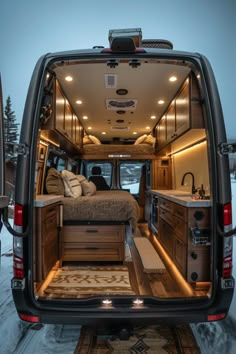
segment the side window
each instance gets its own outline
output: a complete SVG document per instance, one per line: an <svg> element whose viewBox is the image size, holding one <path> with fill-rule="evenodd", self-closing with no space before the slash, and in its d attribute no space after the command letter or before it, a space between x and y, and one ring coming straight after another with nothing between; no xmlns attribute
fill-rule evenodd
<svg viewBox="0 0 236 354"><path fill-rule="evenodd" d="M93 167L100 167L101 171L101 174L105 179L109 187L111 187L112 181L112 164L109 162L103 162L99 161L93 162L91 161L87 163L87 178L88 178L93 175L93 171L92 173Z"/></svg>
<svg viewBox="0 0 236 354"><path fill-rule="evenodd" d="M142 172L142 168L145 164L146 163L131 161L133 162L121 162L119 166L120 185L121 189L127 189L129 190L131 194L137 194L139 193L140 181Z"/></svg>

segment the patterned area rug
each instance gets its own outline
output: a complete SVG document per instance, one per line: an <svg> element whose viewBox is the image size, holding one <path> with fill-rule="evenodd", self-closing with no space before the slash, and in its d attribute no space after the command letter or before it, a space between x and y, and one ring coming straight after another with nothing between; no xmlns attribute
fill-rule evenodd
<svg viewBox="0 0 236 354"><path fill-rule="evenodd" d="M97 335L93 329L86 327L82 327L78 344L75 350L74 354L123 354L127 353L138 354L162 354L166 353L173 354L201 354L200 350L197 344L190 327L186 325L169 326L158 325L154 326L133 329L129 340L120 340L116 335Z"/></svg>
<svg viewBox="0 0 236 354"><path fill-rule="evenodd" d="M97 267L63 267L58 270L50 283L44 291L47 296L56 297L78 297L86 295L133 295L134 293L130 285L128 269L126 266L101 266Z"/></svg>

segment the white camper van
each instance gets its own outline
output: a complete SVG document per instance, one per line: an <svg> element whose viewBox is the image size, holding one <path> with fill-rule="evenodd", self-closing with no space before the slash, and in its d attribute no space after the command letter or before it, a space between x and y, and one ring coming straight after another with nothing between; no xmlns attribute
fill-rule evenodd
<svg viewBox="0 0 236 354"><path fill-rule="evenodd" d="M1 217L14 239L12 292L19 318L29 322L107 325L119 325L190 322L220 320L227 316L234 290L234 280L232 276L232 228L231 193L228 154L234 147L227 143L221 106L216 84L210 64L203 55L173 50L172 44L165 40L144 40L140 28L122 30L110 30L108 48L98 46L90 49L46 54L39 59L35 67L29 87L23 118L19 144L14 148L18 154L15 191L14 226L9 225L7 211L7 199L4 193L4 155L1 149ZM3 125L0 138L3 150ZM1 107L1 125L3 111Z"/></svg>

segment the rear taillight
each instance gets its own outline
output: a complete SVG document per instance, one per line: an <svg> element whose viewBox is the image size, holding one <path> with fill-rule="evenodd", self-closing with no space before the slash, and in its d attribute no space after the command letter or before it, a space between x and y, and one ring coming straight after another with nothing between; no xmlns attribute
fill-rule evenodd
<svg viewBox="0 0 236 354"><path fill-rule="evenodd" d="M233 237L231 236L226 236L228 237L224 237L223 242L223 275L222 273L223 278L228 278L232 276L232 266L233 262L232 258L233 252ZM223 213L224 231L226 233L232 229L232 208L231 203L228 203L224 205Z"/></svg>
<svg viewBox="0 0 236 354"><path fill-rule="evenodd" d="M14 236L13 239L13 273L15 278L22 279L24 278L24 267L23 248L23 238L21 237Z"/></svg>
<svg viewBox="0 0 236 354"><path fill-rule="evenodd" d="M18 227L22 227L23 225L23 206L16 203L14 209L14 225Z"/></svg>
<svg viewBox="0 0 236 354"><path fill-rule="evenodd" d="M40 320L38 316L28 315L19 313L19 317L22 318L20 319L28 322L36 323L40 322Z"/></svg>

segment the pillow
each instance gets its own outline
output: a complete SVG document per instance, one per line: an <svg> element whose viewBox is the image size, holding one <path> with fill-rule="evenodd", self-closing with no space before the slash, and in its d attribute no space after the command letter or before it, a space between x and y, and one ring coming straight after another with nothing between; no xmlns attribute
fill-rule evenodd
<svg viewBox="0 0 236 354"><path fill-rule="evenodd" d="M154 146L155 144L156 139L150 134L147 136L146 137L142 143L146 144L150 144L150 145Z"/></svg>
<svg viewBox="0 0 236 354"><path fill-rule="evenodd" d="M135 140L134 145L141 144L143 143L147 136L147 134L145 134L136 139L136 142Z"/></svg>
<svg viewBox="0 0 236 354"><path fill-rule="evenodd" d="M92 140L90 139L89 135L85 135L83 138L83 143L84 145L89 144L93 144Z"/></svg>
<svg viewBox="0 0 236 354"><path fill-rule="evenodd" d="M89 144L101 144L100 140L94 136L92 135L85 135L83 138L83 143L84 145Z"/></svg>
<svg viewBox="0 0 236 354"><path fill-rule="evenodd" d="M65 170L63 170L61 174L62 176L65 188L65 196L74 197L74 198L78 197L82 195L82 189L79 181L76 175L72 172Z"/></svg>
<svg viewBox="0 0 236 354"><path fill-rule="evenodd" d="M92 142L93 143L99 145L101 144L100 140L96 137L92 135L89 135L89 137Z"/></svg>
<svg viewBox="0 0 236 354"><path fill-rule="evenodd" d="M85 196L91 196L96 194L96 185L91 181L84 180L81 184L82 188L82 194Z"/></svg>
<svg viewBox="0 0 236 354"><path fill-rule="evenodd" d="M85 176L81 175L76 175L76 176L78 180L80 184L81 183L86 180L87 180Z"/></svg>
<svg viewBox="0 0 236 354"><path fill-rule="evenodd" d="M50 168L48 171L48 173L46 179L46 189L49 195L50 194L63 195L64 197L65 190L64 185L61 174L54 168Z"/></svg>

